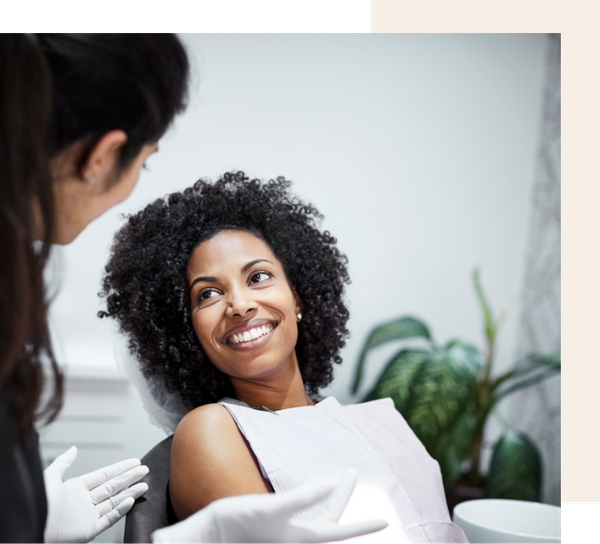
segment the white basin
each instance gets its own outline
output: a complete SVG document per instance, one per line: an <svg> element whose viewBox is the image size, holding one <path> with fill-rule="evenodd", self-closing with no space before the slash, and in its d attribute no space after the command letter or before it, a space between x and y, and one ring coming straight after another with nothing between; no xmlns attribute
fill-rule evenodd
<svg viewBox="0 0 600 544"><path fill-rule="evenodd" d="M553 543L560 542L560 507L534 502L503 499L479 499L464 502L459 504L454 508L453 521L463 529L470 543Z"/></svg>

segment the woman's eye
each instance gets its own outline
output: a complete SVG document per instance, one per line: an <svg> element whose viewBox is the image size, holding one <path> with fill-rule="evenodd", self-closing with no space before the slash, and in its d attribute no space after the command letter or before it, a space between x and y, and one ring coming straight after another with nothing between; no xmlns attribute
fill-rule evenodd
<svg viewBox="0 0 600 544"><path fill-rule="evenodd" d="M200 301L204 301L208 299L216 297L219 293L215 290L213 289L210 289L200 292L197 298Z"/></svg>
<svg viewBox="0 0 600 544"><path fill-rule="evenodd" d="M255 274L254 274L251 279L252 284L253 283L258 283L263 282L269 279L270 279L271 275L266 272L260 272Z"/></svg>

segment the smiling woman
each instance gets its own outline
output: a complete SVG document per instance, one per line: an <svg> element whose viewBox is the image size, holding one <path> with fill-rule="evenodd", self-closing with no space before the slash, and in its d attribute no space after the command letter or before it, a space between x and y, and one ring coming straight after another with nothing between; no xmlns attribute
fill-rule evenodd
<svg viewBox="0 0 600 544"><path fill-rule="evenodd" d="M318 399L318 390L332 380L332 364L341 362L339 352L344 343L348 313L343 301L344 287L348 280L345 257L335 247L335 238L317 228L319 212L288 193L290 183L282 178L266 183L229 173L214 184L201 180L191 188L157 201L129 219L116 238L104 283L108 314L117 319L147 379L162 390L179 397L189 410L178 426L172 444L169 489L174 511L181 520L221 498L238 495L286 492L323 477L339 476L350 468L358 471L358 484L345 512L346 520L355 522L384 516L389 526L378 534L368 536L368 541L466 542L463 532L449 520L438 466L388 399L343 408L334 398ZM295 517L306 520L315 515L314 508L302 511Z"/></svg>
<svg viewBox="0 0 600 544"><path fill-rule="evenodd" d="M132 217L116 236L104 281L104 294L107 298L107 315L114 317L129 338L130 347L139 360L145 378L162 383L168 393L178 395L189 409L235 395L227 375L210 358L208 351L226 347L214 337L206 344L199 340L198 327L227 301L247 304L239 283L247 280L250 293L277 292L285 283L291 300L293 292L303 318L297 329L296 356L308 394L314 394L332 381L332 364L342 362L339 354L348 333L346 325L349 314L343 300L344 285L349 281L345 256L340 253L331 234L316 229L321 217L317 209L294 198L288 191L290 183L282 178L265 183L249 179L239 172L226 174L216 183L200 180L192 187L156 201ZM236 276L215 257L205 260L212 252L205 248L218 250L229 259L227 264L235 270ZM228 237L227 232L232 230L242 234ZM262 284L279 287L263 290ZM263 260L243 269L258 258ZM229 329L219 329L221 336ZM244 243L253 240L251 247Z"/></svg>

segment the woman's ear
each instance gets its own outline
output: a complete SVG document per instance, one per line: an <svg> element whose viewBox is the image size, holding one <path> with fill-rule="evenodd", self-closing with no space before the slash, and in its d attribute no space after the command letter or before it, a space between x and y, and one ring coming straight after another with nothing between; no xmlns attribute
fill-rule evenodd
<svg viewBox="0 0 600 544"><path fill-rule="evenodd" d="M292 290L293 296L294 298L295 312L298 323L302 318L302 308L299 297L295 290Z"/></svg>
<svg viewBox="0 0 600 544"><path fill-rule="evenodd" d="M103 135L93 148L82 167L81 172L83 179L89 183L97 183L104 185L110 180L119 159L120 151L127 141L127 134L122 130L113 130Z"/></svg>

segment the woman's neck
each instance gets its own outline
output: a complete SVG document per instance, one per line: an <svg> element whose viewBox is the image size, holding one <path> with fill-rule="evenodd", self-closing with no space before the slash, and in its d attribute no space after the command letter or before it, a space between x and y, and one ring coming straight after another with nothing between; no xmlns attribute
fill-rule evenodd
<svg viewBox="0 0 600 544"><path fill-rule="evenodd" d="M315 404L306 392L294 353L290 364L277 376L266 379L249 380L230 377L236 398L251 406L260 408L264 406L273 411L289 408L311 405Z"/></svg>

